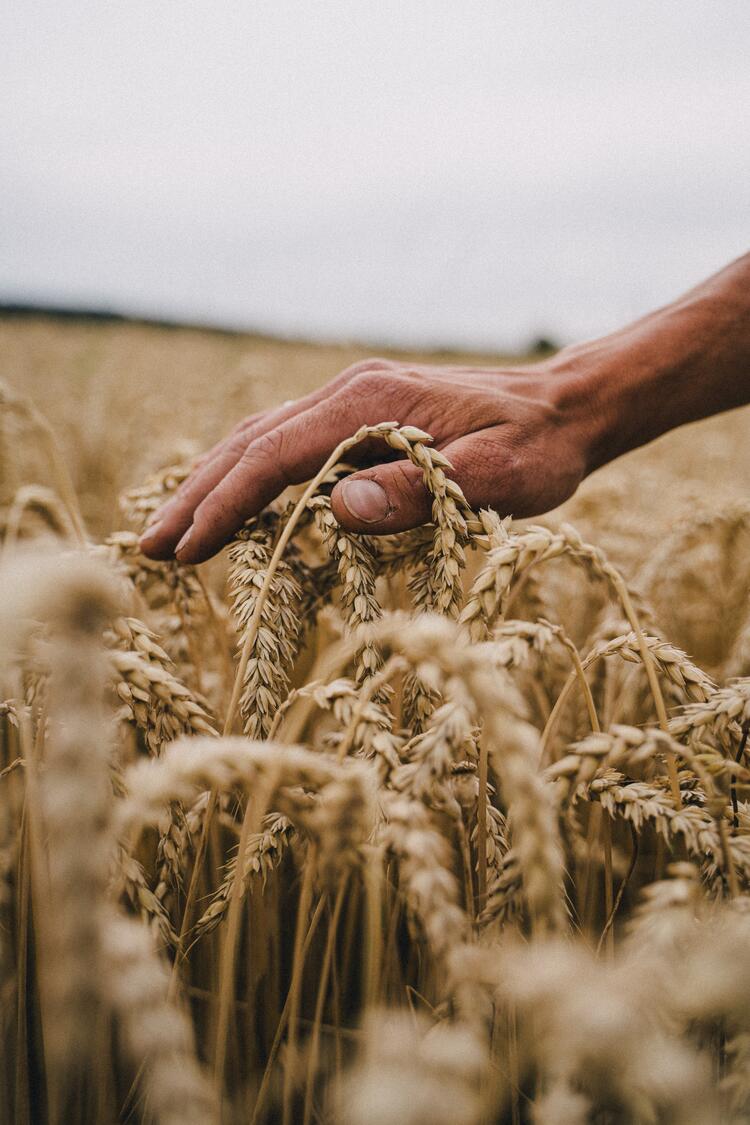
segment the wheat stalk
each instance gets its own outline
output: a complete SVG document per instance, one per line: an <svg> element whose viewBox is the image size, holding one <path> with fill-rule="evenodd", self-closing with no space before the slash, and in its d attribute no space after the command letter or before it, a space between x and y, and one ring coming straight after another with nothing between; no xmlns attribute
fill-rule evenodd
<svg viewBox="0 0 750 1125"><path fill-rule="evenodd" d="M218 1122L219 1116L210 1085L202 1073L195 1054L192 1031L187 1017L168 997L168 975L158 960L145 929L136 922L112 914L105 918L102 929L103 939L104 978L109 999L129 1055L143 1077L145 1109L159 1125L178 1125Z"/></svg>

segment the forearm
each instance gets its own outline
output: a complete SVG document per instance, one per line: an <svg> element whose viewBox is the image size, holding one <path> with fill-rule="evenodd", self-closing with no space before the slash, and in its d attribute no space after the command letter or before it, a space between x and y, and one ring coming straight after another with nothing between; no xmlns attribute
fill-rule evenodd
<svg viewBox="0 0 750 1125"><path fill-rule="evenodd" d="M672 304L605 338L562 350L550 363L585 420L589 450L589 471L675 427L750 402L750 254L745 255Z"/></svg>

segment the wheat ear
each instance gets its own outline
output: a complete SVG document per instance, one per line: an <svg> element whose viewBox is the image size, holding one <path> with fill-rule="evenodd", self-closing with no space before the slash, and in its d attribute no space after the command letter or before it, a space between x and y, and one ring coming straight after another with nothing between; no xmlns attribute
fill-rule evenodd
<svg viewBox="0 0 750 1125"><path fill-rule="evenodd" d="M245 735L252 738L267 738L278 709L289 690L289 672L299 644L301 591L290 565L280 558L263 604L259 623L245 661L242 689L239 706ZM234 613L239 626L240 648L244 649L264 583L272 552L272 541L269 532L260 529L241 532L230 549L230 588L234 605Z"/></svg>
<svg viewBox="0 0 750 1125"><path fill-rule="evenodd" d="M251 833L241 858L238 850L226 866L224 878L209 905L195 924L193 932L195 939L203 938L215 929L226 915L238 868L241 862L241 898L245 897L253 877L259 877L264 887L268 878L280 861L293 838L294 826L287 816L275 812L265 815L260 833Z"/></svg>
<svg viewBox="0 0 750 1125"><path fill-rule="evenodd" d="M440 554L439 574L444 580L443 590L448 592L448 602L458 597L460 570L456 554L458 547L452 528L453 511L458 512L458 503L466 503L458 486L447 480L442 467L449 463L437 451L429 449L424 443L431 440L428 434L413 427L400 427L394 422L385 422L374 426L363 426L351 437L341 442L332 453L321 469L305 488L276 543L252 617L248 622L245 639L224 729L224 734L229 734L233 728L246 667L260 625L264 605L268 597L274 576L297 524L322 481L348 450L368 438L379 437L396 450L403 453L422 470L424 482L428 489L444 498L442 521L435 529L435 552Z"/></svg>
<svg viewBox="0 0 750 1125"><path fill-rule="evenodd" d="M465 633L444 618L423 616L406 635L392 622L384 621L381 634L395 650L403 653L422 674L461 678L481 722L489 756L500 783L509 818L514 845L523 874L524 892L534 926L540 931L562 929L567 923L562 897L563 864L552 795L536 771L541 751L538 732L520 717L518 700L510 685L502 684L482 656L468 643Z"/></svg>
<svg viewBox="0 0 750 1125"><path fill-rule="evenodd" d="M376 556L371 543L366 537L347 533L338 524L331 510L329 498L323 496L313 497L310 503L318 529L328 552L336 562L343 606L348 626L353 629L377 621L382 615L382 609L376 597ZM373 645L366 642L356 656L356 678L359 683L376 672L383 661Z"/></svg>
<svg viewBox="0 0 750 1125"><path fill-rule="evenodd" d="M46 742L46 764L41 788L44 823L48 840L49 898L44 901L55 923L44 927L45 996L49 1014L45 1024L45 1049L59 1079L68 1068L81 1073L91 1061L96 1047L96 1025L101 1003L100 912L106 895L112 842L109 826L111 795L108 767L112 730L104 699L109 671L100 635L112 604L101 588L83 588L72 574L72 581L59 590L59 607L55 607L49 653L50 676L47 700L51 723Z"/></svg>
<svg viewBox="0 0 750 1125"><path fill-rule="evenodd" d="M484 568L474 584L460 621L474 634L477 620L484 618L485 628L489 626L496 615L504 612L512 582L521 570L533 564L566 554L577 561L592 575L607 582L619 600L636 637L654 701L660 726L664 731L668 731L668 717L652 658L645 640L631 594L622 577L600 550L584 542L574 528L564 523L556 533L542 527L533 527L509 538L507 542L489 552ZM668 764L671 785L676 804L681 800L674 761L670 758Z"/></svg>

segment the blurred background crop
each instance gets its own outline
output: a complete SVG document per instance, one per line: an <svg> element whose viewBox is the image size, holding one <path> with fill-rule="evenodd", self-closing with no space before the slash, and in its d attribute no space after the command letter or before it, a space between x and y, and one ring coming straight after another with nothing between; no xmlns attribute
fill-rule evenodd
<svg viewBox="0 0 750 1125"><path fill-rule="evenodd" d="M629 4L512 0L378 0L329 0L317 4L271 0L179 3L16 0L6 12L0 50L4 111L0 125L0 302L102 310L311 339L349 340L405 346L519 350L541 336L563 342L609 330L679 293L745 249L750 209L750 13L746 0L630 0Z"/></svg>

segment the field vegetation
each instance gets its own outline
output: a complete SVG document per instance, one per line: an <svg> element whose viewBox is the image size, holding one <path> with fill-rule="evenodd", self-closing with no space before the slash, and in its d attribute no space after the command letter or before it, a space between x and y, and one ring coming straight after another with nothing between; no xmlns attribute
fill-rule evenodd
<svg viewBox="0 0 750 1125"><path fill-rule="evenodd" d="M433 524L414 532L373 539L343 532L332 517L328 492L346 466L346 442L310 485L291 490L245 527L221 558L201 569L149 561L138 551L138 533L188 472L195 455L247 412L303 393L366 353L363 349L308 345L194 330L7 317L0 322L0 1105L3 1122L293 1123L351 1125L620 1125L699 1125L750 1120L750 604L747 412L688 427L596 474L564 508L530 524L470 510L429 435L390 419L366 432L419 466L433 498Z"/></svg>

